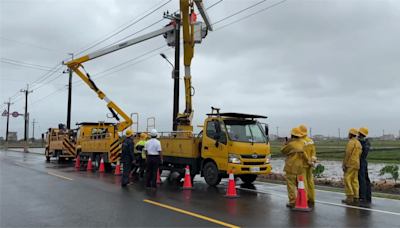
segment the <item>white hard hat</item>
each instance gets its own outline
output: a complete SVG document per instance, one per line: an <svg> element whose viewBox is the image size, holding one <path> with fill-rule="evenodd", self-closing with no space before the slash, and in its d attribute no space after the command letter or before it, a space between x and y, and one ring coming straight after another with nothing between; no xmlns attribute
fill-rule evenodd
<svg viewBox="0 0 400 228"><path fill-rule="evenodd" d="M150 133L150 135L154 137L158 135L158 131L156 129L152 129Z"/></svg>

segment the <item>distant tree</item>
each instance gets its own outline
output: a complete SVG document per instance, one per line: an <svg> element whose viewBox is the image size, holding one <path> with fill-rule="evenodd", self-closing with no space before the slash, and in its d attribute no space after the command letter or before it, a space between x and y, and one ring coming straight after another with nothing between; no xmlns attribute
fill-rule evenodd
<svg viewBox="0 0 400 228"><path fill-rule="evenodd" d="M395 183L396 183L399 176L399 167L396 165L387 165L381 169L380 172L379 176L381 176L387 173L392 175L392 179L393 178Z"/></svg>

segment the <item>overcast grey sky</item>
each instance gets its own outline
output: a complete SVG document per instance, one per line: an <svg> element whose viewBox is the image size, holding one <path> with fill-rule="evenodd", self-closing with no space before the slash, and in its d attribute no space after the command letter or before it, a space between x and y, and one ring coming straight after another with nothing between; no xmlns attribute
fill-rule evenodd
<svg viewBox="0 0 400 228"><path fill-rule="evenodd" d="M370 129L370 136L380 136L383 132L398 135L400 128L400 1L294 1L289 0L270 9L219 30L208 33L202 44L197 44L192 62L192 83L196 90L193 100L194 124L197 133L211 106L218 107L224 112L236 112L262 114L269 117L266 121L275 135L277 125L280 135L288 135L292 127L304 124L312 128L312 134L337 135L339 127L343 137L350 128L364 126ZM69 52L77 53L106 38L108 34L125 24L128 25L148 13L148 9L159 3L154 9L169 1L90 0L82 1L1 1L1 53L0 72L1 86L1 113L7 107L2 103L13 97L11 111L24 112L23 94L18 91L45 75L46 71L3 63L8 59L51 68L68 57ZM173 83L170 66L158 55L162 50L173 63L175 49L164 47L112 70L96 75L98 73L135 58L165 44L165 39L161 36L83 64L101 90L126 113L138 112L140 116L139 130L145 130L147 117L156 117L156 128L160 131L169 131L172 127L172 113ZM30 86L33 91L29 96L31 120L36 119L35 137L39 137L48 127L57 127L57 123L66 123L68 73L61 76L59 71L44 80ZM111 120L106 117L108 110L105 103L75 74L73 91L72 122ZM74 57L79 57L102 48L162 19L163 11L175 12L179 7L179 1L173 0L154 13L115 36L95 47ZM249 0L225 0L208 10L211 21L216 22L259 1ZM280 1L267 0L253 8L216 24L214 30ZM18 137L23 138L23 118L10 118L10 131L18 131ZM131 37L142 35L165 26L169 21L165 20ZM184 110L184 83L181 79L180 113ZM5 136L6 117L1 117L0 136ZM203 0L206 8L219 1L213 0ZM52 51L15 42L8 39L53 50ZM32 127L30 123L30 138L32 134ZM198 12L198 21L202 19ZM185 76L182 69L180 76Z"/></svg>

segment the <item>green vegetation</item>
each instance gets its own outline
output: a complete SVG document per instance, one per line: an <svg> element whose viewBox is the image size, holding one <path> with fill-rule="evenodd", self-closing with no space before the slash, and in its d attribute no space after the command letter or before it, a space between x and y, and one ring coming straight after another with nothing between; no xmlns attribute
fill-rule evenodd
<svg viewBox="0 0 400 228"><path fill-rule="evenodd" d="M392 175L392 179L393 178L395 183L396 183L399 176L399 167L396 165L388 165L384 167L380 170L380 174L379 175L381 176L387 173Z"/></svg>
<svg viewBox="0 0 400 228"><path fill-rule="evenodd" d="M324 177L323 173L325 169L325 168L322 164L318 164L312 172L314 178L320 178Z"/></svg>

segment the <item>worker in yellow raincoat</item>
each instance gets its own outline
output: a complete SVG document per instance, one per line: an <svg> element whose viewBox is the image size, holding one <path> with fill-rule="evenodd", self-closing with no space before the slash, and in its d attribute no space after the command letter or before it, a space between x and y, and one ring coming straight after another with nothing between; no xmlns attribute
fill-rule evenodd
<svg viewBox="0 0 400 228"><path fill-rule="evenodd" d="M281 153L285 155L285 163L284 172L286 172L286 179L289 202L285 205L288 207L294 207L296 202L296 193L295 189L298 184L300 175L302 175L303 171L303 163L304 141L300 139L303 136L299 128L296 127L291 130L291 138L289 141L285 141L281 148Z"/></svg>
<svg viewBox="0 0 400 228"><path fill-rule="evenodd" d="M359 196L359 191L358 172L360 168L360 158L362 151L362 147L361 143L357 140L358 130L354 128L349 130L349 141L346 148L345 156L343 162L342 167L344 174L344 183L345 193L347 197L341 201L344 203L358 202Z"/></svg>
<svg viewBox="0 0 400 228"><path fill-rule="evenodd" d="M137 149L139 163L140 165L140 169L139 176L140 180L142 180L144 176L144 173L146 169L146 155L144 149L146 142L147 134L143 133L141 133L140 138L140 142L139 140L135 146L136 151Z"/></svg>
<svg viewBox="0 0 400 228"><path fill-rule="evenodd" d="M314 203L315 199L315 190L314 179L312 174L312 170L315 166L315 164L317 161L316 152L313 140L307 137L307 127L304 125L302 125L298 128L302 131L300 132L304 135L300 138L305 142L305 150L303 156L303 168L304 166L303 174L303 178L308 202L313 203Z"/></svg>

